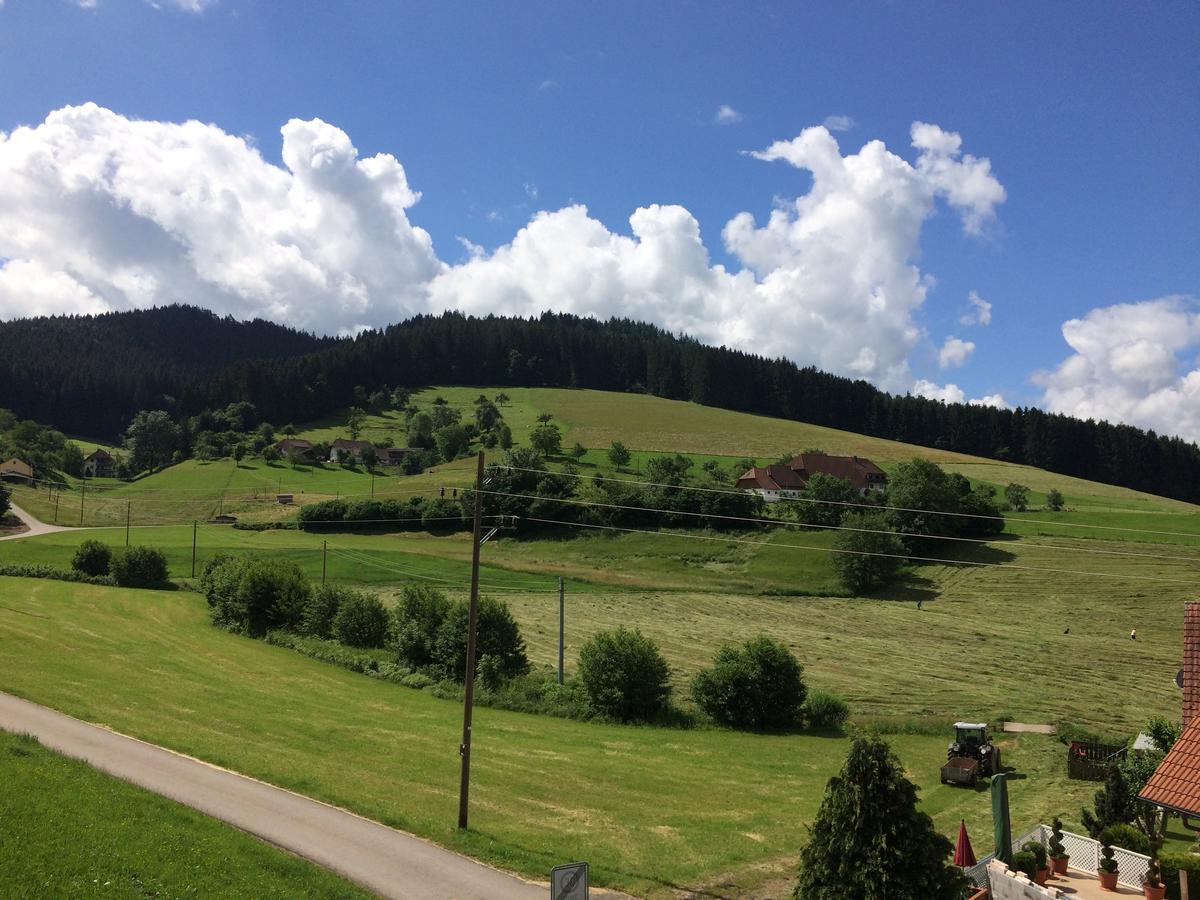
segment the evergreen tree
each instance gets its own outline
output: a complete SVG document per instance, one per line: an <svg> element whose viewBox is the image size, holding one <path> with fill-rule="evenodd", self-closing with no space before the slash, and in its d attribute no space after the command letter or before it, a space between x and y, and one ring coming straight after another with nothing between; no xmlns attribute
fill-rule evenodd
<svg viewBox="0 0 1200 900"><path fill-rule="evenodd" d="M1085 809L1081 811L1081 822L1092 838L1097 838L1110 825L1134 822L1137 815L1137 799L1131 791L1121 767L1112 764L1109 768L1104 787L1094 795L1093 810L1089 811Z"/></svg>
<svg viewBox="0 0 1200 900"><path fill-rule="evenodd" d="M904 897L926 900L962 900L967 880L951 863L952 843L937 831L928 815L917 810L917 788L904 776L902 766L886 742L876 736L855 737L841 773L829 780L823 801L811 830L811 839L801 853L799 879L794 892L796 900L891 900Z"/></svg>

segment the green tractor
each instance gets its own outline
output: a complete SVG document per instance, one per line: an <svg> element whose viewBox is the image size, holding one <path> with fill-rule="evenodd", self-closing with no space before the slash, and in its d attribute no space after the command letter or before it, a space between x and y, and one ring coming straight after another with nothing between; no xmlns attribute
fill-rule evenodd
<svg viewBox="0 0 1200 900"><path fill-rule="evenodd" d="M955 727L955 739L948 747L946 764L941 771L941 782L967 784L974 786L979 777L989 777L1002 771L999 748L991 743L988 726L984 723L956 722Z"/></svg>

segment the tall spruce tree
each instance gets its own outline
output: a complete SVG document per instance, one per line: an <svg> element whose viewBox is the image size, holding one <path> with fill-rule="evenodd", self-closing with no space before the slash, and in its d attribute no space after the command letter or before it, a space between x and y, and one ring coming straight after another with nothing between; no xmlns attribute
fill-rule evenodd
<svg viewBox="0 0 1200 900"><path fill-rule="evenodd" d="M801 852L799 879L794 892L796 900L893 900L900 897L928 900L962 900L967 880L951 863L952 843L936 831L929 816L917 810L917 789L902 773L901 765L887 743L877 736L855 737L841 773L830 779L807 846Z"/></svg>

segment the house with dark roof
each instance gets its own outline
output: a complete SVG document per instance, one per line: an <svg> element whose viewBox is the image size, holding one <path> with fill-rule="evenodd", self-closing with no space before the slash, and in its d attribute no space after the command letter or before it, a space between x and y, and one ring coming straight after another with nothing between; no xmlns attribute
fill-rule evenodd
<svg viewBox="0 0 1200 900"><path fill-rule="evenodd" d="M115 460L109 452L102 448L98 448L84 458L82 470L85 477L112 477L115 470Z"/></svg>
<svg viewBox="0 0 1200 900"><path fill-rule="evenodd" d="M804 486L804 481L786 465L776 464L763 467L753 467L737 480L736 489L759 494L765 502L772 503L798 497Z"/></svg>
<svg viewBox="0 0 1200 900"><path fill-rule="evenodd" d="M1182 733L1139 794L1140 800L1182 816L1184 825L1192 830L1200 831L1200 602L1189 602L1185 608L1183 673Z"/></svg>
<svg viewBox="0 0 1200 900"><path fill-rule="evenodd" d="M812 475L820 473L844 479L865 495L872 491L885 491L887 484L887 475L883 470L869 459L853 456L834 456L825 454L803 453L793 458L787 465L806 483Z"/></svg>
<svg viewBox="0 0 1200 900"><path fill-rule="evenodd" d="M383 449L378 451L378 459L380 464L386 466L398 466L402 464L407 457L422 452L416 448L398 448L394 447Z"/></svg>
<svg viewBox="0 0 1200 900"><path fill-rule="evenodd" d="M274 446L281 456L286 458L293 453L302 461L313 462L313 445L310 441L298 438L288 437L277 442Z"/></svg>
<svg viewBox="0 0 1200 900"><path fill-rule="evenodd" d="M343 457L348 456L357 462L361 461L363 453L369 449L375 449L373 444L369 441L338 438L331 443L329 461L335 463L340 462Z"/></svg>
<svg viewBox="0 0 1200 900"><path fill-rule="evenodd" d="M768 503L795 498L806 488L809 478L819 473L844 479L865 495L872 491L886 490L887 474L870 460L854 456L846 457L807 453L796 456L789 463L750 468L736 483L737 489L757 493Z"/></svg>
<svg viewBox="0 0 1200 900"><path fill-rule="evenodd" d="M7 481L13 481L28 484L33 484L33 467L23 460L14 457L0 462L0 479Z"/></svg>

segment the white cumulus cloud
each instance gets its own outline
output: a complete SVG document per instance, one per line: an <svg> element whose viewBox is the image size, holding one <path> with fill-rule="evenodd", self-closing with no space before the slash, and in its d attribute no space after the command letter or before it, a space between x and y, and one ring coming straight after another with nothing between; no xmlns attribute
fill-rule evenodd
<svg viewBox="0 0 1200 900"><path fill-rule="evenodd" d="M1193 297L1171 296L1147 301L1097 308L1062 325L1062 335L1074 353L1053 370L1036 373L1033 380L1043 388L1042 404L1050 410L1084 418L1123 422L1200 442L1200 358L1200 305Z"/></svg>
<svg viewBox="0 0 1200 900"><path fill-rule="evenodd" d="M856 124L852 117L845 115L830 115L824 120L823 125L827 130L837 132L843 132L851 130Z"/></svg>
<svg viewBox="0 0 1200 900"><path fill-rule="evenodd" d="M718 109L714 117L714 123L722 125L734 124L741 121L743 117L741 113L729 105L723 103Z"/></svg>
<svg viewBox="0 0 1200 900"><path fill-rule="evenodd" d="M912 394L930 399L943 401L947 403L963 403L966 395L958 385L951 383L942 386L927 380L919 379L912 385Z"/></svg>
<svg viewBox="0 0 1200 900"><path fill-rule="evenodd" d="M916 267L923 224L942 200L958 212L968 232L986 223L1005 194L986 161L962 154L960 136L931 125L913 125L913 162L875 140L844 154L830 130L818 125L751 155L811 171L813 184L806 194L780 203L760 225L749 211L734 215L721 232L726 248L739 264L735 271L712 262L695 217L682 206L650 205L631 212L627 232L610 230L579 204L535 213L510 241L489 253L466 239L466 259L452 266L437 257L428 234L408 218L419 198L399 161L386 153L361 158L346 132L320 120L292 120L283 126L282 166L266 160L252 144L211 124L138 121L91 104L55 111L41 124L0 135L0 319L46 312L128 308L186 301L240 317L260 316L324 333L345 333L449 308L483 314L535 315L545 310L637 318L714 343L794 360L904 391L914 385L907 358L925 338L919 314L932 280Z"/></svg>
<svg viewBox="0 0 1200 900"><path fill-rule="evenodd" d="M971 307L969 312L963 315L960 319L961 324L969 326L973 325L986 326L990 324L992 316L992 303L981 297L976 291L972 290L968 295L968 301Z"/></svg>
<svg viewBox="0 0 1200 900"><path fill-rule="evenodd" d="M1010 410L1014 407L1005 399L1001 393L996 393L970 400L969 403L973 405L978 405L991 407L999 409Z"/></svg>
<svg viewBox="0 0 1200 900"><path fill-rule="evenodd" d="M975 343L967 341L952 336L947 338L939 352L939 364L941 368L960 367L964 365L975 348Z"/></svg>

